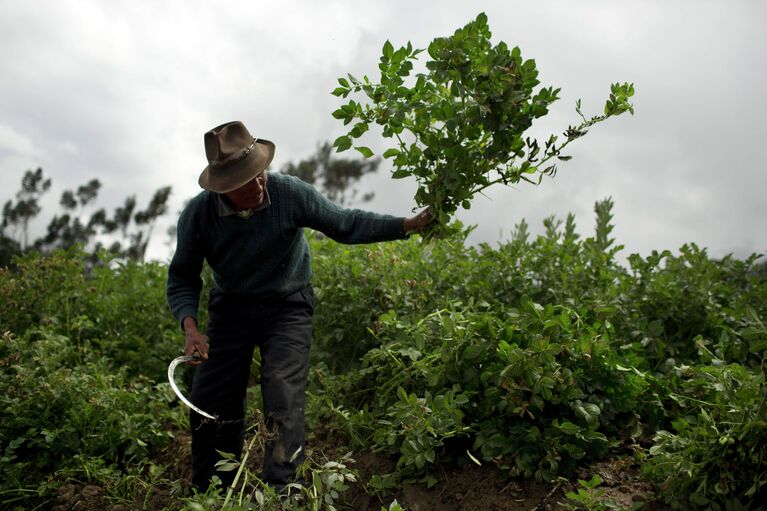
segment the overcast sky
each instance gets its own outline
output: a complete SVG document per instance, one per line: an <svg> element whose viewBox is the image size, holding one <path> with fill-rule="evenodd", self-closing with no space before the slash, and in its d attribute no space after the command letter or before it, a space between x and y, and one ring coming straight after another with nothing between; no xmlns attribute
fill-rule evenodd
<svg viewBox="0 0 767 511"><path fill-rule="evenodd" d="M484 10L495 40L520 47L524 58L536 60L542 85L562 88L561 99L532 132L538 136L559 133L578 120L573 104L581 97L585 115L600 113L612 82L634 82L636 115L610 119L570 146L573 159L560 165L558 176L537 186L495 187L458 218L478 226L469 241L498 243L525 217L537 233L545 216L575 214L579 232L586 237L594 231L593 203L609 196L615 201L615 236L625 247L623 255L666 249L674 251L688 241L707 247L713 256L767 252L767 174L764 170L767 109L767 31L767 2L761 1L454 1L232 1L70 1L0 0L0 201L13 197L24 171L41 166L54 183L35 228L42 232L63 191L97 177L103 185L98 204L110 210L134 193L143 208L156 188L173 185L170 213L156 232L149 256L165 260L170 255L164 230L176 219L183 202L198 192L197 178L205 163L203 132L226 121L241 119L255 136L276 142L274 169L309 156L320 142L337 138L344 126L330 115L341 103L330 92L347 72L377 79L377 64L383 42L425 48L434 37L449 35ZM414 183L391 179L384 164L378 174L361 183L377 195L366 209L405 216L412 212ZM388 141L372 130L364 142L378 152Z"/></svg>

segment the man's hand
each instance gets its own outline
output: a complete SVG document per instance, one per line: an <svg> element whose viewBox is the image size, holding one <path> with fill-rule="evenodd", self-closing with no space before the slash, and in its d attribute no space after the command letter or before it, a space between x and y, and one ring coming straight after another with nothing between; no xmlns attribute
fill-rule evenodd
<svg viewBox="0 0 767 511"><path fill-rule="evenodd" d="M413 217L407 218L404 221L404 229L406 234L416 233L422 233L427 225L433 221L434 219L429 208L427 208Z"/></svg>
<svg viewBox="0 0 767 511"><path fill-rule="evenodd" d="M198 329L197 324L195 319L191 317L186 317L183 321L184 332L185 336L185 347L184 351L185 355L190 356L197 354L201 360L187 362L187 365L195 366L200 364L208 358L208 337L202 334Z"/></svg>

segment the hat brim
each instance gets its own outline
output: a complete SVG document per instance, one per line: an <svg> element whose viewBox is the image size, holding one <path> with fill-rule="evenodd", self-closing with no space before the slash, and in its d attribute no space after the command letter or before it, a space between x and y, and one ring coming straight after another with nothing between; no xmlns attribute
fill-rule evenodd
<svg viewBox="0 0 767 511"><path fill-rule="evenodd" d="M251 151L247 156L233 164L223 167L208 165L199 176L198 183L201 188L218 193L226 193L237 189L248 183L266 169L272 161L275 153L275 145L270 140L256 139L255 150Z"/></svg>

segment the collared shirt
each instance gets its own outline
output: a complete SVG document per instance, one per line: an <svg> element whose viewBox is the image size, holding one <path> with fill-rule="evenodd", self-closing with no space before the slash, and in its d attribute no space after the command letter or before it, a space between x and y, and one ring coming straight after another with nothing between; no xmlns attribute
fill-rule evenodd
<svg viewBox="0 0 767 511"><path fill-rule="evenodd" d="M265 192L266 196L264 202L258 208L248 209L238 211L234 210L224 198L222 194L218 194L218 216L228 216L235 215L246 220L256 212L263 210L271 205L271 200L267 189Z"/></svg>

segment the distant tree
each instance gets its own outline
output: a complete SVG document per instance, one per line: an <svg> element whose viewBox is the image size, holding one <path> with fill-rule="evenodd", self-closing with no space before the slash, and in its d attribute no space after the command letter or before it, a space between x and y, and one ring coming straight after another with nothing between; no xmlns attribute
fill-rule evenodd
<svg viewBox="0 0 767 511"><path fill-rule="evenodd" d="M758 274L764 278L767 278L767 260L766 260L756 265L756 270Z"/></svg>
<svg viewBox="0 0 767 511"><path fill-rule="evenodd" d="M94 254L105 247L104 242L117 236L121 239L111 241L108 250L119 256L136 260L143 260L157 220L167 212L167 203L172 187L162 187L155 192L146 209L137 211L137 201L135 196L128 196L122 206L116 207L111 217L103 207L88 215L86 211L97 199L101 184L98 179L93 179L73 190L67 190L62 193L59 203L64 211L53 216L48 225L46 234L30 243L29 236L29 221L40 213L39 198L50 189L51 180L43 177L42 169L27 171L23 177L21 190L16 194L16 202L9 201L5 204L0 229L0 266L7 266L14 255L33 248L45 254L59 248L67 248L79 243Z"/></svg>
<svg viewBox="0 0 767 511"><path fill-rule="evenodd" d="M96 234L100 217L98 212L92 216L90 220L85 223L84 216L85 207L96 199L102 183L97 179L93 179L86 184L78 187L76 191L67 190L62 193L59 203L64 210L63 214L54 216L48 225L46 235L35 242L35 248L44 252L49 252L55 248L72 246L79 243L86 246Z"/></svg>
<svg viewBox="0 0 767 511"><path fill-rule="evenodd" d="M16 236L20 236L19 244L21 250L25 250L29 245L29 222L41 212L39 200L50 188L52 180L44 178L42 168L38 168L34 171L30 170L26 171L22 179L21 188L16 194L16 203L9 199L3 207L2 220L2 232L4 237L6 229L11 228Z"/></svg>
<svg viewBox="0 0 767 511"><path fill-rule="evenodd" d="M21 247L14 239L7 236L2 232L0 230L0 268L9 266L14 256L21 253Z"/></svg>
<svg viewBox="0 0 767 511"><path fill-rule="evenodd" d="M282 173L293 175L317 188L332 201L342 205L348 205L357 198L358 190L354 185L365 175L376 171L380 163L379 159L364 160L339 158L333 154L333 148L328 141L318 146L314 154L307 158L296 163L289 162L281 169ZM373 198L375 192L370 192L362 195L361 202L367 202Z"/></svg>
<svg viewBox="0 0 767 511"><path fill-rule="evenodd" d="M159 189L155 192L146 209L134 213L136 202L135 196L128 197L123 207L117 208L112 220L105 223L109 232L119 229L123 237L128 243L124 245L117 241L111 245L110 252L121 253L134 260L143 260L148 244L153 232L156 220L167 212L167 201L171 192L171 187L167 186ZM133 229L129 232L132 213Z"/></svg>

